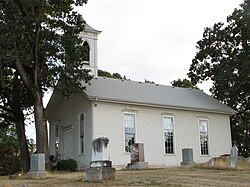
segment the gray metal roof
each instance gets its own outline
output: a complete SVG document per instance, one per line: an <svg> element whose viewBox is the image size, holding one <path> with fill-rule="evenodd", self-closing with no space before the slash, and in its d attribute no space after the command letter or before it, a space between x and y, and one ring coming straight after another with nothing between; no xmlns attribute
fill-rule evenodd
<svg viewBox="0 0 250 187"><path fill-rule="evenodd" d="M157 106L169 108L174 108L194 110L206 111L231 114L236 112L234 110L227 106L219 102L219 101L199 90L160 85L134 81L114 79L108 78L98 77L91 80L91 85L86 85L86 90L84 91L89 99L95 99L116 102L135 103L133 104L148 105Z"/></svg>

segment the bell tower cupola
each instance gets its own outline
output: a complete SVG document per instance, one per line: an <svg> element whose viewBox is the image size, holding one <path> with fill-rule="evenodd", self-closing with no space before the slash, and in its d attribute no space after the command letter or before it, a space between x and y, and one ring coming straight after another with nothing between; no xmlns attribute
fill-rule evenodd
<svg viewBox="0 0 250 187"><path fill-rule="evenodd" d="M85 22L85 26L84 30L78 35L82 38L83 42L84 49L86 50L85 54L83 58L84 60L84 64L83 68L91 70L91 75L95 75L94 76L96 79L98 75L98 63L97 45L98 35L102 32L97 30L96 30L91 27L86 23Z"/></svg>

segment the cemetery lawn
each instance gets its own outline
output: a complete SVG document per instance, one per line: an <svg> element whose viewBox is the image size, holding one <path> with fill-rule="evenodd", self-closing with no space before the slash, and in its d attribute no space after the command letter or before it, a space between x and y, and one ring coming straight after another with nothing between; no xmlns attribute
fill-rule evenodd
<svg viewBox="0 0 250 187"><path fill-rule="evenodd" d="M71 186L75 187L82 186L86 187L90 186L159 186L223 186L225 187L230 186L245 187L250 186L250 167L235 170L219 168L215 169L210 168L193 166L194 167L176 167L161 169L132 170L118 170L116 173L116 180L112 181L108 181L100 183L90 183L85 180L85 172L59 173L60 172L49 173L47 177L42 178L38 179L26 179L25 175L17 179L11 179L7 176L0 176L0 186L3 187L24 187L55 186L66 187Z"/></svg>

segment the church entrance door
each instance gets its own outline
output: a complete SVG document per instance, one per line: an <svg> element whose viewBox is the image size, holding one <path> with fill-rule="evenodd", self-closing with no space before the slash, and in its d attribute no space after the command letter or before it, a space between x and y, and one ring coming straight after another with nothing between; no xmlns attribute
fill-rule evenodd
<svg viewBox="0 0 250 187"><path fill-rule="evenodd" d="M73 131L71 130L66 130L68 131L64 131L64 159L69 159L73 158Z"/></svg>

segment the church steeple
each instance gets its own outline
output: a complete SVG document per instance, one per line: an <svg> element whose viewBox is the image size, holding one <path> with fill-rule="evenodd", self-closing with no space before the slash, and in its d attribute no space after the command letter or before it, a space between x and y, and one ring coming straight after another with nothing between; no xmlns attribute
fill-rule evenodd
<svg viewBox="0 0 250 187"><path fill-rule="evenodd" d="M83 40L83 47L84 45L86 50L86 54L84 57L84 64L83 68L85 69L89 69L91 70L91 74L95 76L93 77L97 77L98 75L98 71L97 52L97 45L98 35L102 32L90 27L86 22L84 31L79 34L79 35Z"/></svg>

